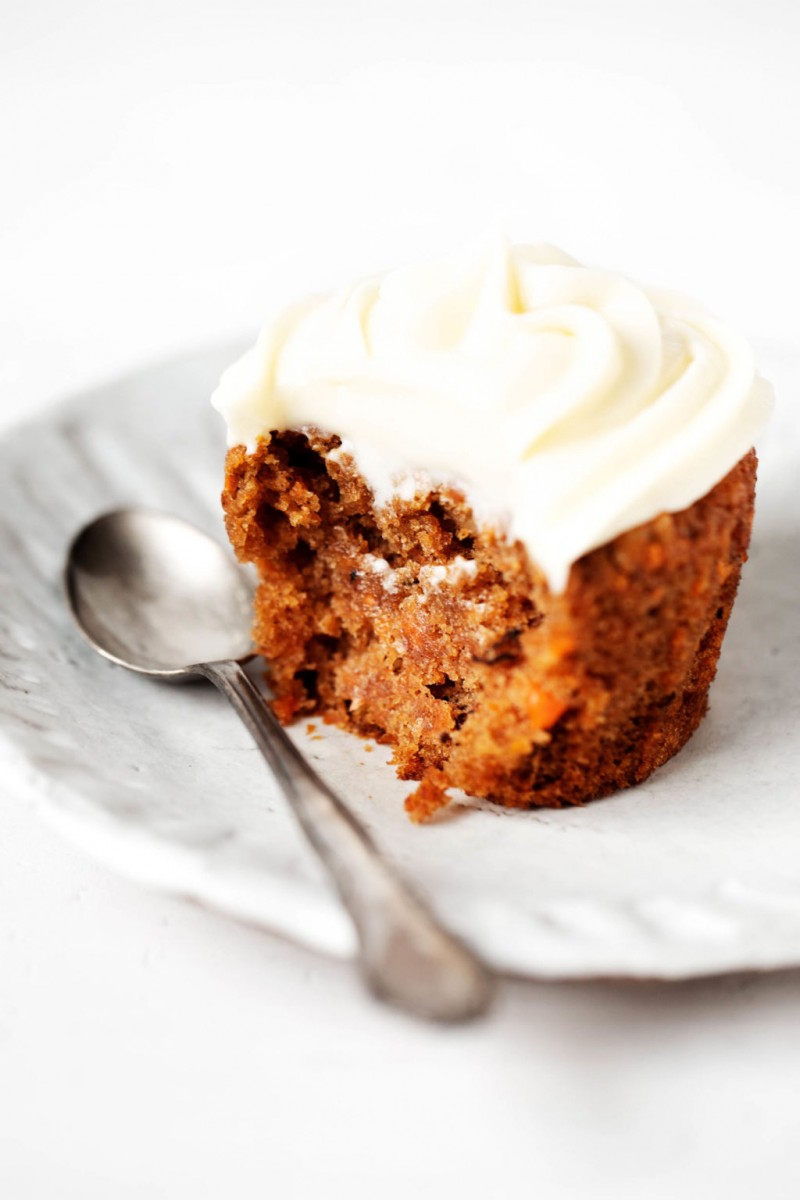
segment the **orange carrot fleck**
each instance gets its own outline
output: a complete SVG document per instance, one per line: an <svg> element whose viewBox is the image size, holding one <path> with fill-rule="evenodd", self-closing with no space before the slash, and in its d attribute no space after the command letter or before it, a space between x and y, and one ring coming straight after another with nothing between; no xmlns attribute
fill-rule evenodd
<svg viewBox="0 0 800 1200"><path fill-rule="evenodd" d="M648 566L651 570L655 570L662 566L664 562L665 556L663 545L659 542L653 542L649 544L647 552L647 560Z"/></svg>
<svg viewBox="0 0 800 1200"><path fill-rule="evenodd" d="M543 689L534 693L528 702L527 709L527 714L532 726L537 729L550 729L567 709L568 704L548 691Z"/></svg>

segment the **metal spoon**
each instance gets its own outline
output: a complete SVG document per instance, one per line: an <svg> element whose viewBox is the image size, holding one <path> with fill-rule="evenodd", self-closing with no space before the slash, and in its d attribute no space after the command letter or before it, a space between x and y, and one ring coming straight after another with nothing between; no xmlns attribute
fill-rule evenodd
<svg viewBox="0 0 800 1200"><path fill-rule="evenodd" d="M64 578L70 608L81 632L100 654L125 668L163 680L181 681L199 675L213 682L228 699L252 733L316 853L328 870L355 925L360 946L359 965L369 987L380 998L421 1017L453 1022L477 1016L487 1008L493 988L487 971L461 942L445 931L424 903L400 880L378 852L366 831L300 754L240 665L254 654L248 631L251 618L251 589L228 552L197 528L175 517L147 510L122 510L100 517L78 533L68 552Z"/></svg>

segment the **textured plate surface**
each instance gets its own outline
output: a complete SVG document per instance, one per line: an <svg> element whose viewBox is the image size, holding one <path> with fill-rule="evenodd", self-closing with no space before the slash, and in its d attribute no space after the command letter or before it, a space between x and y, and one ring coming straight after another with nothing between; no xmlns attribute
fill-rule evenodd
<svg viewBox="0 0 800 1200"><path fill-rule="evenodd" d="M445 920L499 968L543 978L612 975L679 977L725 970L800 964L800 620L800 515L796 488L800 440L790 412L779 411L762 447L757 530L706 721L685 751L641 787L582 809L526 814L460 807L428 828L413 828L401 810L408 786L396 781L383 750L337 732L309 735L302 726L292 734L363 819L386 854L424 890ZM227 347L160 366L64 403L0 443L0 720L45 814L85 850L139 881L182 894L337 955L353 952L353 932L237 719L210 687L160 685L130 675L93 655L72 629L60 592L60 570L67 542L77 526L106 508L139 503L175 511L223 537L218 508L224 434L208 403L209 391L236 348ZM800 375L790 353L775 348L761 359L790 408Z"/></svg>

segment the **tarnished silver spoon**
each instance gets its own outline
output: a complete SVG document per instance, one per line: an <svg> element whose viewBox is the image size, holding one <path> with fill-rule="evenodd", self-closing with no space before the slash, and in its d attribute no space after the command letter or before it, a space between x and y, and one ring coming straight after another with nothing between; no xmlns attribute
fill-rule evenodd
<svg viewBox="0 0 800 1200"><path fill-rule="evenodd" d="M362 826L296 749L240 664L254 653L249 635L252 596L249 584L227 551L197 528L172 516L146 510L124 510L105 514L85 527L71 543L64 572L69 606L82 633L97 651L112 662L155 679L178 681L200 676L213 682L229 700L251 732L311 843L333 880L357 930L362 974L372 991L382 999L416 1015L447 1022L474 1018L486 1009L492 993L492 980L486 969L460 941L444 930L425 904L389 867Z"/></svg>

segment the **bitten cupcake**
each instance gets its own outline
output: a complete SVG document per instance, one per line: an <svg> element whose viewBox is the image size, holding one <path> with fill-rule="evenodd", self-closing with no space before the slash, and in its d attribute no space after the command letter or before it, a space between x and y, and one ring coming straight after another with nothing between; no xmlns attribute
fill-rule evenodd
<svg viewBox="0 0 800 1200"><path fill-rule="evenodd" d="M771 411L771 388L758 376L748 345L696 304L676 294L634 284L617 273L584 267L553 247L497 244L489 249L393 271L289 307L267 325L255 347L225 373L212 401L228 421L228 447L223 496L228 532L237 555L259 569L253 637L266 662L277 714L285 722L310 714L391 746L399 777L418 782L406 804L412 818L424 821L446 802L451 788L517 808L583 803L641 781L682 747L702 719L750 538L757 466L753 444Z"/></svg>

